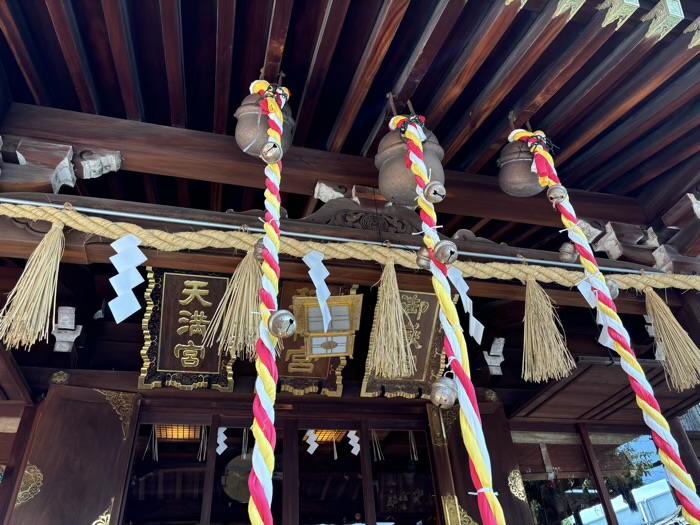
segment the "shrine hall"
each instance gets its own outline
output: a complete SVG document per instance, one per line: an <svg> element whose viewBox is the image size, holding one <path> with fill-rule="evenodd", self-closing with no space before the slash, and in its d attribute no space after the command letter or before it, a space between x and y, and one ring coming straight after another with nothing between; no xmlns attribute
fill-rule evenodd
<svg viewBox="0 0 700 525"><path fill-rule="evenodd" d="M700 525L700 0L0 0L0 525Z"/></svg>

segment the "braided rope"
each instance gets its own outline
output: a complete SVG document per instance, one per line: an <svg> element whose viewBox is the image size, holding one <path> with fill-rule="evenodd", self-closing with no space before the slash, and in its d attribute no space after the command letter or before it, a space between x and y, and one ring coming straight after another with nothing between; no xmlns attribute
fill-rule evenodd
<svg viewBox="0 0 700 525"><path fill-rule="evenodd" d="M567 195L561 202L555 203L570 239L576 246L584 270L586 286L590 286L598 313L598 319L603 328L600 342L617 352L621 359L621 366L628 375L632 388L635 393L638 406L642 409L645 422L651 430L653 440L658 448L661 461L665 468L668 479L682 505L684 518L692 525L700 525L700 497L696 494L695 487L681 460L677 443L671 434L668 423L661 413L659 405L640 365L631 347L629 335L623 325L603 275L599 270L596 259L583 232L578 225L578 219ZM542 131L531 132L516 130L508 137L511 142L515 140L526 142L534 154L534 164L542 186L551 188L560 184L553 160L546 147L546 136Z"/></svg>
<svg viewBox="0 0 700 525"><path fill-rule="evenodd" d="M272 477L275 465L274 449L276 444L275 415L274 405L276 398L278 375L276 355L277 338L270 333L268 325L271 316L278 308L278 302L280 271L279 260L280 236L280 201L281 163L266 164L265 216L262 258L262 280L260 292L260 336L257 343L255 397L253 406L254 420L252 428L255 441L252 457L252 467L248 483L251 494L248 509L251 525L274 525L271 509L273 493ZM261 95L261 110L268 118L268 140L282 149L283 115L281 110L290 93L284 88L273 86L263 80L251 83L250 92Z"/></svg>
<svg viewBox="0 0 700 525"><path fill-rule="evenodd" d="M423 126L423 117L410 116L396 116L391 120L389 126L391 130L400 128L408 142L407 165L415 175L417 199L422 221L423 239L431 259L432 282L440 307L439 317L445 336L445 350L457 379L460 414L460 423L464 444L469 456L471 478L477 491L479 509L484 525L505 525L505 516L492 486L492 476L490 456L486 445L474 386L471 380L467 347L455 304L451 299L451 289L447 275L449 268L435 259L434 247L440 240L436 230L436 215L433 205L424 198L424 189L430 179L424 162L423 143L427 139Z"/></svg>
<svg viewBox="0 0 700 525"><path fill-rule="evenodd" d="M180 232L172 233L154 229L146 229L136 224L112 221L99 217L87 216L77 212L68 204L62 209L39 205L18 205L2 203L0 207L0 216L33 221L45 221L64 225L68 228L115 241L130 233L142 239L142 246L166 252L212 248L250 251L261 236L240 231L201 230L194 232ZM298 240L288 237L281 239L280 253L301 259L312 251L319 251L327 259L349 259L373 261L384 266L392 258L397 265L411 269L418 269L415 258L415 252L384 246L373 246L357 242L325 243ZM577 285L584 277L583 273L556 267L546 267L532 264L492 263L457 261L454 265L468 278L483 280L493 279L525 281L529 276L543 283L551 283L571 288ZM616 281L620 289L642 291L647 287L700 291L700 276L675 274L612 274L608 276Z"/></svg>

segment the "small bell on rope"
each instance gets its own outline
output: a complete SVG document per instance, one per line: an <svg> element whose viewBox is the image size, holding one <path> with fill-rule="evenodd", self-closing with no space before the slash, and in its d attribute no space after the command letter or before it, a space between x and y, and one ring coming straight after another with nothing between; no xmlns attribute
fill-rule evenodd
<svg viewBox="0 0 700 525"><path fill-rule="evenodd" d="M429 202L434 204L442 202L446 197L446 190L444 186L441 182L437 181L430 181L425 187L423 191L425 199Z"/></svg>
<svg viewBox="0 0 700 525"><path fill-rule="evenodd" d="M256 357L256 343L259 337L259 327L260 317L254 313L259 309L259 285L262 275L262 270L255 258L253 251L249 251L237 267L228 283L225 293L215 312L210 324L207 329L203 342L206 347L211 347L217 338L219 355L228 351L235 358L253 361Z"/></svg>
<svg viewBox="0 0 700 525"><path fill-rule="evenodd" d="M48 341L51 324L55 322L56 306L56 297L59 266L64 250L63 224L54 223L30 257L16 285L9 294L5 305L0 314L0 338L5 344L7 351L24 346L27 350L40 339Z"/></svg>
<svg viewBox="0 0 700 525"><path fill-rule="evenodd" d="M446 265L452 264L458 260L458 250L456 244L450 240L440 240L435 246L434 251L435 259L439 262Z"/></svg>
<svg viewBox="0 0 700 525"><path fill-rule="evenodd" d="M657 347L663 347L664 360L660 360L666 373L667 380L671 389L680 392L700 385L700 351L688 334L682 327L665 302L650 286L644 289L646 297L647 313L651 321L655 336Z"/></svg>
<svg viewBox="0 0 700 525"><path fill-rule="evenodd" d="M568 190L563 186L558 184L550 187L547 191L547 197L554 207L555 206L562 203L566 199L568 195Z"/></svg>
<svg viewBox="0 0 700 525"><path fill-rule="evenodd" d="M431 386L430 399L434 405L442 409L448 409L455 405L458 395L458 389L455 380L447 375L447 374L452 372L447 372L444 376L436 380Z"/></svg>
<svg viewBox="0 0 700 525"><path fill-rule="evenodd" d="M559 380L569 375L576 365L574 360L566 346L562 333L561 323L550 298L533 277L528 276L526 286L526 293L524 327L524 347L522 369L522 377L525 381L544 382L553 379Z"/></svg>
<svg viewBox="0 0 700 525"><path fill-rule="evenodd" d="M431 258L427 248L423 246L417 251L416 258L416 263L420 268L428 270L430 269Z"/></svg>
<svg viewBox="0 0 700 525"><path fill-rule="evenodd" d="M411 376L416 371L416 363L407 337L406 316L401 300L393 260L389 260L384 267L381 278L371 337L374 344L370 345L373 349L367 360L368 371L381 378L394 379Z"/></svg>
<svg viewBox="0 0 700 525"><path fill-rule="evenodd" d="M285 339L294 335L296 331L297 324L293 314L287 310L279 309L270 316L268 324L270 333L275 337L281 339Z"/></svg>

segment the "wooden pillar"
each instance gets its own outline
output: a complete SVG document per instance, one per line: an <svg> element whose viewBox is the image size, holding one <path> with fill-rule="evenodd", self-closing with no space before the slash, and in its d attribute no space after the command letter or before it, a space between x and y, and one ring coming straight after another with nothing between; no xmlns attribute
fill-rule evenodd
<svg viewBox="0 0 700 525"><path fill-rule="evenodd" d="M213 415L209 431L207 446L207 454L204 479L202 508L200 516L200 525L209 525L211 517L213 492L215 477L217 453L216 454L218 431L220 419L218 415Z"/></svg>
<svg viewBox="0 0 700 525"><path fill-rule="evenodd" d="M450 417L443 419L441 410L430 403L427 408L432 449L433 465L433 472L438 498L437 502L446 525L459 525L461 514L466 511L461 507L455 486L448 448L448 437L454 418ZM456 413L457 409L455 406L450 414Z"/></svg>
<svg viewBox="0 0 700 525"><path fill-rule="evenodd" d="M618 521L614 510L612 504L609 493L605 484L604 477L600 468L597 456L593 448L587 429L582 423L577 426L583 447L584 453L597 490L599 495L606 519L609 525L618 525Z"/></svg>
<svg viewBox="0 0 700 525"><path fill-rule="evenodd" d="M26 454L31 435L37 409L35 406L26 406L23 410L19 426L14 438L10 453L10 458L5 470L2 483L0 483L0 519L0 523L6 524L9 523L11 512L14 506L24 472L24 468L26 461Z"/></svg>
<svg viewBox="0 0 700 525"><path fill-rule="evenodd" d="M700 488L700 462L685 430L683 427L679 417L674 417L669 421L671 433L678 443L679 447L680 456L688 472L691 476L696 486L696 489Z"/></svg>
<svg viewBox="0 0 700 525"><path fill-rule="evenodd" d="M283 430L284 434L283 467L283 514L282 519L283 525L299 525L299 452L298 421L295 419L285 420Z"/></svg>
<svg viewBox="0 0 700 525"><path fill-rule="evenodd" d="M366 420L362 420L360 427L360 440L361 446L360 450L361 470L364 500L365 517L364 521L365 525L376 525L376 510L374 492L374 488L372 472L372 462L370 453L371 447L367 444L371 443L370 434Z"/></svg>

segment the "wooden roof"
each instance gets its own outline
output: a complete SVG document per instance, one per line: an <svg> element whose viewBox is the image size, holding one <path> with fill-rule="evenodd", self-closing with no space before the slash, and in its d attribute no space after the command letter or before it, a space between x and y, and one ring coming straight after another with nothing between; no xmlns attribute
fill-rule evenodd
<svg viewBox="0 0 700 525"><path fill-rule="evenodd" d="M384 0L380 2L340 0L269 0L260 2L151 0L3 0L0 4L0 58L8 76L14 101L220 134L231 134L236 120L231 116L264 65L264 77L274 80L281 71L292 94L290 104L298 124L293 143L302 148L371 157L386 130L387 92L393 91L399 111L404 111L409 98L441 140L450 170L493 176L497 171L495 159L511 128L508 116L513 111L514 125L544 129L557 145L556 156L562 178L569 187L632 196L650 223L667 205L653 198L659 189L676 198L698 182L697 128L700 123L697 18L700 13L700 1L688 0L645 1L618 30L614 16L625 3L615 0L599 10L592 0L467 1L463 0ZM82 194L211 209L246 209L259 205L259 193L237 191L242 182L204 184L139 176L147 191L137 191L127 174L80 186ZM536 223L461 208L440 216L447 234L464 227L498 242L527 247L552 247L555 230ZM314 209L317 202L290 189L284 204L294 218ZM674 17L668 11L682 5L683 16Z"/></svg>

